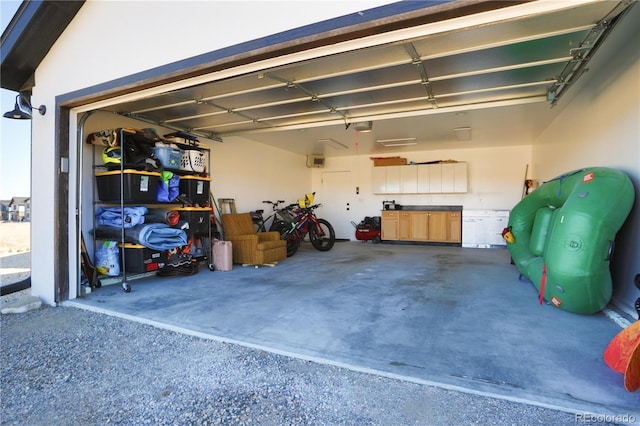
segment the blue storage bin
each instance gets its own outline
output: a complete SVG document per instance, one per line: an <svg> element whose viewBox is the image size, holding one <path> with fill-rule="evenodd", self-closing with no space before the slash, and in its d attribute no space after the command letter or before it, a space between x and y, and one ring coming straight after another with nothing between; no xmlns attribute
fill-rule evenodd
<svg viewBox="0 0 640 426"><path fill-rule="evenodd" d="M167 146L154 146L154 154L158 159L165 169L172 169L177 170L180 168L183 150Z"/></svg>

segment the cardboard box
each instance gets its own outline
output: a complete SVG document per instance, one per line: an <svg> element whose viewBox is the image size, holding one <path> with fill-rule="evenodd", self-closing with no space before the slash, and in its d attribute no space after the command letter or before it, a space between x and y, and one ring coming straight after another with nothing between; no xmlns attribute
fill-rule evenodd
<svg viewBox="0 0 640 426"><path fill-rule="evenodd" d="M402 157L371 157L371 158L374 162L374 166L385 166L406 165L407 163L407 159Z"/></svg>

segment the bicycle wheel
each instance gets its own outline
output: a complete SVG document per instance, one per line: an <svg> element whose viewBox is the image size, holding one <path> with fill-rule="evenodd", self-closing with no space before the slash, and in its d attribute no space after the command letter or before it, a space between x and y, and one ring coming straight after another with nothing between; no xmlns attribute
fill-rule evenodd
<svg viewBox="0 0 640 426"><path fill-rule="evenodd" d="M283 222L279 222L276 226L272 227L274 231L276 231L280 233L282 239L286 241L287 257L290 257L297 252L300 242L296 237L295 232L291 230L291 225Z"/></svg>
<svg viewBox="0 0 640 426"><path fill-rule="evenodd" d="M309 236L313 247L320 251L328 251L334 246L335 242L335 232L333 227L327 220L323 219L318 219L318 225L309 227Z"/></svg>

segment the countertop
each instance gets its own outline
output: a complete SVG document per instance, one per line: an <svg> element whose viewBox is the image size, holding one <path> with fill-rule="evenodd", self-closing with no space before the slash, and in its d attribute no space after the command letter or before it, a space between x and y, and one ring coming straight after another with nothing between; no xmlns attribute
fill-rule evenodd
<svg viewBox="0 0 640 426"><path fill-rule="evenodd" d="M400 209L395 210L414 211L462 211L464 206L458 205L402 205Z"/></svg>

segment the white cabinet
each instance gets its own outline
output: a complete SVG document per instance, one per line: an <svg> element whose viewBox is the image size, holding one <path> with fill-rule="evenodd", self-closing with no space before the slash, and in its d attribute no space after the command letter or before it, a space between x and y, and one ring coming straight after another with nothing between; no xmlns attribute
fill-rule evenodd
<svg viewBox="0 0 640 426"><path fill-rule="evenodd" d="M442 193L442 164L432 164L430 165L422 165L428 169L429 177L429 193Z"/></svg>
<svg viewBox="0 0 640 426"><path fill-rule="evenodd" d="M430 186L432 192L451 193L467 193L467 163L458 162L460 163L445 163L434 165L429 165L430 167L435 166L440 166L438 171L436 167L434 167L430 175ZM433 180L431 177L435 175L436 177L436 182L432 184Z"/></svg>
<svg viewBox="0 0 640 426"><path fill-rule="evenodd" d="M502 237L502 231L508 224L509 211L501 210L463 210L462 237L462 247L487 248L494 246L503 246L507 244Z"/></svg>
<svg viewBox="0 0 640 426"><path fill-rule="evenodd" d="M395 194L400 193L401 183L401 175L400 166L380 166L372 168L372 192L378 194Z"/></svg>
<svg viewBox="0 0 640 426"><path fill-rule="evenodd" d="M372 188L374 194L413 194L436 193L467 193L467 162L447 163L372 167Z"/></svg>
<svg viewBox="0 0 640 426"><path fill-rule="evenodd" d="M445 165L448 169L452 169L453 176L452 193L467 193L467 163L451 163L449 164L443 164L443 168Z"/></svg>
<svg viewBox="0 0 640 426"><path fill-rule="evenodd" d="M417 165L417 193L430 193L430 168L425 165Z"/></svg>
<svg viewBox="0 0 640 426"><path fill-rule="evenodd" d="M381 194L386 192L386 170L385 172L386 167L373 167L372 172L372 192L375 194Z"/></svg>
<svg viewBox="0 0 640 426"><path fill-rule="evenodd" d="M490 245L506 245L506 242L502 236L502 232L508 224L509 212L507 211L492 211L487 224L488 241Z"/></svg>
<svg viewBox="0 0 640 426"><path fill-rule="evenodd" d="M387 166L383 168L387 169L386 170L386 193L400 193L401 184L400 183L401 179L400 168L405 166Z"/></svg>
<svg viewBox="0 0 640 426"><path fill-rule="evenodd" d="M400 171L400 193L405 194L414 194L418 192L418 185L417 174L418 170L416 166L397 166Z"/></svg>

